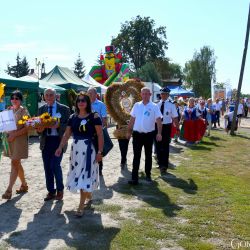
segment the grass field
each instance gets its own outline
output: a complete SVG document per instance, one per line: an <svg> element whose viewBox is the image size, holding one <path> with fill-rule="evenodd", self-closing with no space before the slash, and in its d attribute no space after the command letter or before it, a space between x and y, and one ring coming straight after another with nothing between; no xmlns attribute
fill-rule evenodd
<svg viewBox="0 0 250 250"><path fill-rule="evenodd" d="M242 241L250 241L250 158L249 154L250 138L249 134L242 134L236 137L232 137L221 132L213 132L213 135L204 139L200 144L186 149L184 155L184 159L178 167L174 170L170 170L171 175L163 178L159 177L158 169L154 169L153 176L156 180L153 185L140 185L134 188L124 186L120 188L121 192L128 195L135 196L144 201L144 205L136 209L130 208L130 212L135 213L134 219L122 221L120 231L113 240L111 244L112 249L159 249L163 248L182 249L231 249L231 241L237 242Z"/></svg>

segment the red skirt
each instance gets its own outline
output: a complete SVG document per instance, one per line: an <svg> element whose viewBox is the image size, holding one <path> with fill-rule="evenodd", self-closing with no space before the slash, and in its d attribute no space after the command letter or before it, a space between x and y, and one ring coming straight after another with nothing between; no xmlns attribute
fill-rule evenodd
<svg viewBox="0 0 250 250"><path fill-rule="evenodd" d="M171 130L171 138L174 138L177 132L177 131L176 127L174 123L172 123Z"/></svg>
<svg viewBox="0 0 250 250"><path fill-rule="evenodd" d="M185 120L184 123L184 134L183 136L185 140L191 142L200 141L204 135L206 130L206 125L204 121L199 119L200 120Z"/></svg>

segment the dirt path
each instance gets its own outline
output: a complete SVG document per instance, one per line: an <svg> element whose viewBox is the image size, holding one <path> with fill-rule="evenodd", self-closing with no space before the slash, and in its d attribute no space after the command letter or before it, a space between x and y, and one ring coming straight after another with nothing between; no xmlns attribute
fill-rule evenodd
<svg viewBox="0 0 250 250"><path fill-rule="evenodd" d="M123 171L120 168L120 155L117 140L114 140L114 148L104 161L104 170L100 190L96 191L94 195L94 205L98 209L87 209L83 218L79 220L74 217L74 210L76 209L79 199L79 195L73 195L69 192L65 191L64 201L60 202L53 201L44 203L43 199L46 193L44 173L38 139L34 137L30 139L29 154L29 159L23 161L30 190L26 195L14 195L11 201L0 200L0 249L58 249L81 248L82 244L92 238L95 249L109 249L110 243L120 230L122 220L134 218L134 215L130 208L135 208L143 205L143 201L135 196L126 196L126 192L122 192L121 188L121 184L126 183L130 176L132 160L132 145L130 141L128 156L128 169ZM10 163L9 159L4 157L1 161L0 166L0 195L4 192L7 186L10 168ZM177 165L182 159L182 146L178 145L172 145L171 161ZM69 156L69 149L63 157L62 166L65 180L68 168ZM248 130L250 127L250 119L242 121L242 125ZM182 249L176 246L172 249ZM18 181L15 190L19 185ZM112 133L110 128L109 132Z"/></svg>

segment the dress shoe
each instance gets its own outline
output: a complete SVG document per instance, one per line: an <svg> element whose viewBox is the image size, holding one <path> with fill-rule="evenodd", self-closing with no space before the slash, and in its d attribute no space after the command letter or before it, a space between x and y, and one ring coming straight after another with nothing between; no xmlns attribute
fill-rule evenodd
<svg viewBox="0 0 250 250"><path fill-rule="evenodd" d="M123 169L127 168L127 163L121 163L120 165L121 169Z"/></svg>
<svg viewBox="0 0 250 250"><path fill-rule="evenodd" d="M56 195L51 193L48 193L46 197L45 196L44 201L47 201L55 199Z"/></svg>
<svg viewBox="0 0 250 250"><path fill-rule="evenodd" d="M151 177L146 177L146 181L150 183L152 182L152 181Z"/></svg>
<svg viewBox="0 0 250 250"><path fill-rule="evenodd" d="M134 180L130 180L129 182L128 180L128 184L133 185L138 185L138 181Z"/></svg>
<svg viewBox="0 0 250 250"><path fill-rule="evenodd" d="M167 173L167 172L166 168L160 168L160 172L161 176L168 174Z"/></svg>
<svg viewBox="0 0 250 250"><path fill-rule="evenodd" d="M55 199L59 201L63 199L63 191L58 191L56 196Z"/></svg>

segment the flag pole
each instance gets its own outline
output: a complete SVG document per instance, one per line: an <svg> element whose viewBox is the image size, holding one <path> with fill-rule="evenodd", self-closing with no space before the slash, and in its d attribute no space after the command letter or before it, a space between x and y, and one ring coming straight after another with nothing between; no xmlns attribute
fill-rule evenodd
<svg viewBox="0 0 250 250"><path fill-rule="evenodd" d="M250 2L249 5L248 19L246 32L245 43L242 60L241 68L238 85L237 94L236 102L234 112L231 129L230 134L231 135L235 135L234 130L236 126L236 118L239 104L240 96L240 95L242 84L244 72L246 58L248 45L249 36L250 24Z"/></svg>

